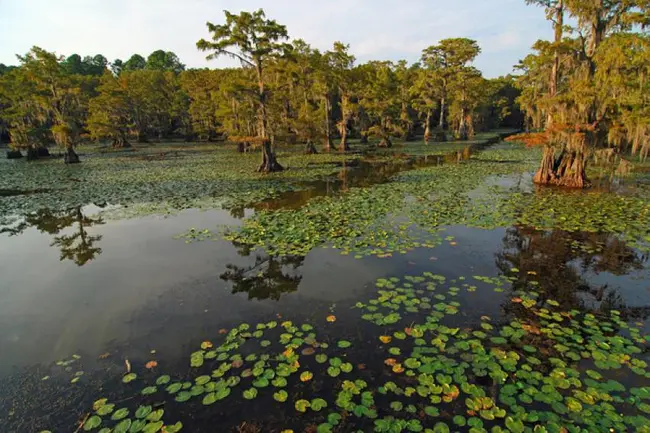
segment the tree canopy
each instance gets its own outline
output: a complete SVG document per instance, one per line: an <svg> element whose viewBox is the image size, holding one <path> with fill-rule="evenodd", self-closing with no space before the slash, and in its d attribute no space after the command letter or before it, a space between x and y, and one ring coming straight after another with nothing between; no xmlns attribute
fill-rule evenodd
<svg viewBox="0 0 650 433"><path fill-rule="evenodd" d="M518 100L526 112L529 128L537 131L518 137L529 144L544 146L544 157L534 181L543 184L554 184L572 187L583 187L589 184L586 173L586 166L591 157L606 152L618 154L622 165L628 164L626 157L627 152L645 159L650 151L650 107L647 96L650 90L647 78L650 66L650 40L647 30L650 6L646 0L611 1L607 0L566 0L544 1L528 1L545 7L555 30L554 41L538 41L533 47L534 53L523 59L518 67L523 72L517 81L522 93ZM573 26L564 25L565 15L572 18Z"/></svg>
<svg viewBox="0 0 650 433"><path fill-rule="evenodd" d="M464 38L445 39L423 50L422 60L414 64L380 60L358 63L348 43L336 41L329 50L321 52L302 40L290 40L286 27L266 17L263 10L236 14L225 11L222 23L206 23L209 36L195 44L210 59L225 56L238 60L240 67L221 69L187 69L175 53L159 49L146 56L135 53L130 58L109 60L101 54L86 56L75 54L64 57L37 47L19 58L20 66L0 68L0 125L15 149L27 149L31 157L36 158L43 149L55 144L65 148L71 162L77 162L73 148L83 140L95 140L119 147L133 143L180 137L190 140L230 140L238 143L241 150L262 147L261 171L281 170L271 146L277 141L306 144L311 154L319 143L326 150L332 150L336 138L338 151L348 151L350 139L373 140L380 146L390 146L395 138L413 140L417 135L443 141L451 133L459 139L468 139L476 131L498 126L508 116L516 120L518 91L509 79L487 80L470 64L481 51L476 41ZM439 119L435 134L431 131L434 117Z"/></svg>

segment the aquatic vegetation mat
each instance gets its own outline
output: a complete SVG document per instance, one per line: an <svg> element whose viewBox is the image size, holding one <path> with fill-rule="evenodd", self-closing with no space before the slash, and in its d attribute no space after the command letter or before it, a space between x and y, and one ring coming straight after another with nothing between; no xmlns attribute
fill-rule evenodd
<svg viewBox="0 0 650 433"><path fill-rule="evenodd" d="M55 211L64 211L87 204L122 206L121 213L112 212L113 217L171 213L190 208L214 208L244 206L273 197L280 192L295 189L302 183L338 173L343 163L358 158L357 154L330 154L305 155L294 150L281 152L280 156L288 170L270 175L258 174L255 169L259 163L260 154L239 154L232 147L221 144L194 150L194 146L180 146L181 151L172 151L166 146L124 154L93 155L84 159L82 164L71 166L65 165L59 160L29 162L0 159L0 191L14 191L10 196L0 196L0 224L7 219L37 212L45 208ZM163 156L176 152L176 157Z"/></svg>
<svg viewBox="0 0 650 433"><path fill-rule="evenodd" d="M642 323L630 323L621 311L582 311L566 308L559 302L549 298L534 280L526 290L513 290L511 277L471 276L448 280L443 276L427 272L420 275L377 279L375 294L352 307L361 321L369 324L358 334L351 333L344 340L334 326L345 325L332 314L312 324L275 320L254 324L243 323L202 342L187 358L188 375L128 372L120 377L126 398L115 402L98 395L81 424L84 432L176 432L202 418L201 414L228 413L238 407L248 414L244 420L264 431L477 432L561 432L650 431L650 373L647 362L650 336L642 334ZM469 322L461 317L475 295L491 293L500 299L504 313L496 317L481 316ZM221 419L218 423L224 432L237 428L238 420ZM253 407L260 411L259 419Z"/></svg>
<svg viewBox="0 0 650 433"><path fill-rule="evenodd" d="M243 222L243 227L225 231L224 237L234 242L264 249L270 254L287 255L305 255L314 248L323 246L335 248L359 258L367 256L389 257L396 253L406 253L414 248L438 246L445 237L440 233L444 226L459 225L488 229L520 225L546 230L558 229L573 232L588 232L614 234L642 251L650 250L650 196L645 189L635 195L621 195L598 191L579 191L567 192L545 189L524 190L524 186L530 186L530 179L522 179L522 173L534 171L537 163L537 154L517 145L485 150L465 163L439 165L420 168L395 175L390 182L366 188L353 188L341 195L315 198L298 209L261 210ZM182 236L189 241L203 240L223 235L210 229L198 231L191 230ZM499 184L499 179L508 180L505 184Z"/></svg>

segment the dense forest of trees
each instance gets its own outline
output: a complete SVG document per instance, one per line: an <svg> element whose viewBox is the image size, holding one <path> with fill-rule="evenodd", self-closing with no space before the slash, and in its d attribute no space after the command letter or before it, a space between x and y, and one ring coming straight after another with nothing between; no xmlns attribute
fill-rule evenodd
<svg viewBox="0 0 650 433"><path fill-rule="evenodd" d="M79 142L95 140L121 147L131 143L182 137L188 140L211 141L226 139L240 143L241 148L253 145L263 147L263 160L260 171L274 171L282 168L273 155L271 144L277 141L306 144L309 151L315 152L317 143L325 149L348 150L350 138L377 140L379 146L391 146L393 138L412 140L418 135L427 140L441 141L452 135L463 141L476 132L503 125L518 127L524 122L515 100L519 94L513 76L487 80L471 63L481 51L476 41L463 38L446 39L424 50L419 63L380 61L357 63L347 44L335 42L330 50L321 52L302 40L288 41L287 28L269 19L260 11L236 15L227 12L224 25L207 24L211 38L197 42L197 47L210 57L229 56L240 61L242 67L223 69L186 69L174 53L157 50L146 58L136 54L126 61L116 60L110 62L102 55L61 57L38 47L19 57L18 67L0 66L0 132L14 150L25 149L31 159L47 153L47 147L56 144L65 149L65 162L79 162L74 149Z"/></svg>
<svg viewBox="0 0 650 433"><path fill-rule="evenodd" d="M650 38L647 30L650 25L650 2L646 0L527 0L528 3L544 7L554 31L554 39L550 41L539 40L533 47L534 52L521 61L519 68L523 74L516 81L523 94L517 99L526 113L528 126L533 132L512 138L544 147L544 156L540 168L535 177L535 183L577 187L587 186L586 165L591 158L620 161L619 171L625 172L631 162L623 156L630 154L646 158L650 152Z"/></svg>

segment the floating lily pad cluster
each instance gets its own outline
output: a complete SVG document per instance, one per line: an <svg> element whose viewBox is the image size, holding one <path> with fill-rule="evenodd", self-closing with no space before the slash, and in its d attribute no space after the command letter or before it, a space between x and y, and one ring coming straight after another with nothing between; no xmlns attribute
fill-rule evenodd
<svg viewBox="0 0 650 433"><path fill-rule="evenodd" d="M565 193L556 190L537 193L523 192L516 186L492 186L484 190L480 188L487 179L535 170L536 164L528 150L515 146L506 149L487 149L467 163L425 167L395 175L391 182L366 188L353 188L341 196L316 198L301 208L259 212L245 221L244 226L226 233L225 237L236 242L264 249L271 254L288 255L306 255L311 249L321 246L330 246L359 258L366 256L389 257L396 253L405 253L415 248L436 246L443 242L439 233L445 226L462 225L488 229L513 225L525 225L544 230L559 229L571 232L582 231L613 234L641 250L650 250L650 225L646 223L650 218L650 193L627 196L598 192L577 192Z"/></svg>
<svg viewBox="0 0 650 433"><path fill-rule="evenodd" d="M454 301L445 303L445 296L456 297L459 289L451 284L446 294L439 296L438 308L432 307L429 293L441 293L445 278L428 273L422 276L377 281L378 297L356 306L364 311L363 318L387 330L392 328L398 330L379 337L385 351L386 372L404 376L381 384L377 391L391 400L390 409L403 415L375 420L376 431L422 431L418 426L407 424L418 419L407 414L431 414L435 419L446 418L440 414L449 413L447 421L437 423L434 431L452 431L461 427L476 431L549 431L650 431L648 426L650 407L647 402L650 380L647 364L648 337L642 337L639 329L621 318L621 313L615 310L606 316L573 310L562 311L554 300L546 299L535 291L516 292L505 301L512 310L512 320L496 324L486 315L476 326L462 328L445 324L448 316L456 313L461 305ZM503 281L477 276L477 280L500 287ZM627 384L619 382L621 377L627 378Z"/></svg>
<svg viewBox="0 0 650 433"><path fill-rule="evenodd" d="M356 305L365 321L373 324L360 341L328 338L329 317L318 332L312 325L273 321L254 325L242 324L212 341L205 341L189 356L190 376L180 380L164 374L151 383L138 383L140 396L152 400L137 407L120 407L103 399L96 402L84 428L88 431L111 428L115 431L173 432L182 427L180 423L159 427L162 404L173 399L176 405L195 400L205 407L227 403L243 404L255 399L286 404L290 427L313 425L321 433L352 430L386 432L551 432L650 431L650 371L646 362L650 337L642 334L641 323L632 324L616 309L606 313L564 309L535 284L526 290L511 289L512 278L481 276L451 279L428 272L418 275L377 279L377 295ZM464 311L464 300L483 290L497 291L506 314L496 321L485 315L475 322L460 324L456 317Z"/></svg>
<svg viewBox="0 0 650 433"><path fill-rule="evenodd" d="M143 405L138 407L132 413L130 409L126 407L118 407L118 405L110 402L106 399L99 399L93 404L92 415L89 415L82 424L83 431L96 431L100 433L155 433L159 432L174 433L180 432L183 426L181 422L170 424L166 424L163 420L163 416L165 412L163 408L156 409L149 405Z"/></svg>
<svg viewBox="0 0 650 433"><path fill-rule="evenodd" d="M248 205L271 198L284 191L302 188L301 184L338 173L342 163L354 160L359 155L331 153L304 155L301 150L282 150L279 155L287 170L269 175L258 174L259 154L239 154L230 146L172 145L155 146L128 153L105 155L94 154L83 157L83 164L73 167L66 166L59 160L29 162L0 159L0 190L24 191L25 193L0 198L0 226L10 224L12 219L47 208L54 212L92 204L102 205L106 204L123 206L120 210L110 209L108 216L118 218L154 214L168 214L191 208L230 208Z"/></svg>
<svg viewBox="0 0 650 433"><path fill-rule="evenodd" d="M295 397L296 388L315 380L336 380L354 372L354 365L347 360L345 350L353 344L346 340L339 340L333 345L318 340L312 325L306 324L298 326L289 321L281 322L273 321L252 326L245 323L225 333L224 341L218 346L207 340L201 344L201 348L191 354L189 362L193 372L192 377L176 381L169 375L161 375L152 384L145 384L139 395L162 400L173 399L177 404L197 400L207 407L226 399L252 400L258 398L270 398L280 403L291 402L298 413L319 412L330 406L327 401L316 396L309 399ZM103 423L97 424L104 411L113 410L115 405L108 405L87 421L86 430L91 431ZM133 372L123 376L123 383L130 383L137 377ZM127 416L129 411L125 409L119 414ZM151 433L159 430L145 430Z"/></svg>

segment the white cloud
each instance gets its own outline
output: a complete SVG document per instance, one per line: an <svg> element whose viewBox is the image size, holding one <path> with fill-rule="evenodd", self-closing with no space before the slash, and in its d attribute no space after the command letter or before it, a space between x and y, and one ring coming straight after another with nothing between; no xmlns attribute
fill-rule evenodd
<svg viewBox="0 0 650 433"><path fill-rule="evenodd" d="M0 25L6 38L0 46L0 62L13 64L17 53L25 53L33 44L64 54L78 53L82 55L101 53L110 59L125 58L136 52L146 55L156 49L173 50L189 67L220 66L230 62L224 59L209 63L205 61L205 54L196 50L195 41L208 36L205 21L220 22L223 8L234 11L264 8L268 16L287 26L292 38L301 38L321 49L328 49L336 39L351 44L351 51L361 60L405 58L410 61L417 61L421 50L443 38L464 36L477 39L484 51L476 63L490 76L507 73L516 62L525 55L532 42L541 37L548 37L548 27L542 10L525 4L523 0L399 0L89 0L0 0Z"/></svg>

